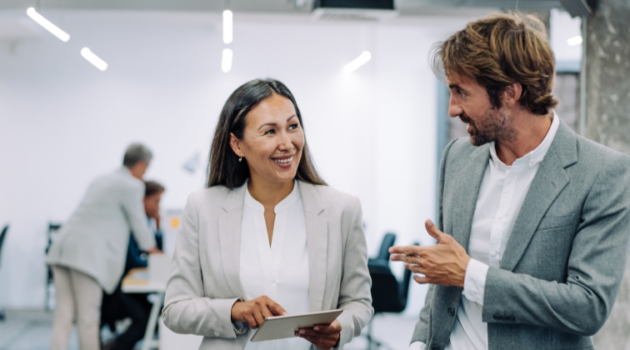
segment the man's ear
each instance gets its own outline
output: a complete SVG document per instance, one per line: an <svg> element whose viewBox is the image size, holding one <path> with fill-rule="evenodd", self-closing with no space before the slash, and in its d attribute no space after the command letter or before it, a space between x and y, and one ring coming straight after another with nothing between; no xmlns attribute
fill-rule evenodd
<svg viewBox="0 0 630 350"><path fill-rule="evenodd" d="M230 145L235 154L240 157L244 157L244 152L243 154L241 141L232 133L230 133Z"/></svg>
<svg viewBox="0 0 630 350"><path fill-rule="evenodd" d="M503 89L502 100L502 105L509 107L514 107L518 102L522 95L523 91L521 83L516 82L507 86Z"/></svg>

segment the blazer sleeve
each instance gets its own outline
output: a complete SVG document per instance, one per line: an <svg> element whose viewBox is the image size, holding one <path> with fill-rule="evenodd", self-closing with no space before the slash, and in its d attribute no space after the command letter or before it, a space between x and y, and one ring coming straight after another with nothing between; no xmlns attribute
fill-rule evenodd
<svg viewBox="0 0 630 350"><path fill-rule="evenodd" d="M359 200L356 199L350 227L344 247L343 265L342 278L340 287L338 307L344 310L342 314L337 318L342 328L338 345L340 349L355 337L360 335L362 329L368 324L372 317L373 313L371 290L371 280L367 265L368 258L367 251L367 246L363 227L361 206Z"/></svg>
<svg viewBox="0 0 630 350"><path fill-rule="evenodd" d="M143 199L145 190L144 185L140 183L136 186L130 186L124 189L123 194L122 206L127 216L134 237L139 246L142 250L147 251L156 246L154 235L150 232L145 211L143 205Z"/></svg>
<svg viewBox="0 0 630 350"><path fill-rule="evenodd" d="M583 205L580 222L572 244L572 248L568 261L568 270L566 282L560 283L538 279L528 275L515 273L490 267L486 281L483 311L483 322L510 324L524 324L554 329L559 331L587 336L595 334L604 324L613 306L621 284L628 255L630 226L630 159L626 156L621 156L608 163L602 170L589 192Z"/></svg>
<svg viewBox="0 0 630 350"><path fill-rule="evenodd" d="M231 310L234 303L239 300L238 298L224 299L211 299L205 296L199 254L198 206L194 202L194 193L189 196L184 212L180 230L176 242L176 246L173 257L171 275L167 284L165 296L165 304L162 316L165 325L174 332L185 334L194 334L208 337L233 338L248 331L247 327L236 328L231 319Z"/></svg>
<svg viewBox="0 0 630 350"><path fill-rule="evenodd" d="M429 285L425 300L425 304L421 310L419 320L416 325L412 338L411 343L418 342L427 343L427 340L429 332L429 325L432 296L436 285ZM457 140L456 138L446 146L443 153L439 171L438 192L438 201L437 220L436 225L440 230L444 230L443 219L443 199L442 197L444 188L446 163L447 156L451 148Z"/></svg>

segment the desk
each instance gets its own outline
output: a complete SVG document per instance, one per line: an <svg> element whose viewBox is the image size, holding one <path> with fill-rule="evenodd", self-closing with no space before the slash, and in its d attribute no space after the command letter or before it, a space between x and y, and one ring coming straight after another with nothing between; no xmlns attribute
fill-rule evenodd
<svg viewBox="0 0 630 350"><path fill-rule="evenodd" d="M166 284L153 281L149 281L149 276L148 269L144 268L140 268L136 269L132 269L124 278L121 285L121 290L125 293L146 293L150 294L149 299L153 304L145 333L144 339L141 350L159 349L159 342L153 339L156 326L158 323L160 307L162 307L165 293Z"/></svg>

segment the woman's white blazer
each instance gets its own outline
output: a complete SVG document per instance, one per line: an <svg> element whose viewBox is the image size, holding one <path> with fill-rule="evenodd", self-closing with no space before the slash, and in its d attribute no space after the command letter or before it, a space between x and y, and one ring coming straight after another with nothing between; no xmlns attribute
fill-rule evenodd
<svg viewBox="0 0 630 350"><path fill-rule="evenodd" d="M231 322L231 308L237 300L247 300L239 277L240 265L241 230L245 191L244 186L231 190L221 185L191 193L184 211L174 255L171 275L167 285L163 318L165 325L175 332L201 335L205 336L199 349L229 349L242 350L249 338L250 327L238 328ZM361 205L358 199L325 186L313 185L298 180L305 216L309 265L309 284L310 308L313 312L340 308L344 310L338 319L342 327L338 350L360 333L362 328L367 325L373 314L371 294L371 282L367 265L368 256L362 221Z"/></svg>

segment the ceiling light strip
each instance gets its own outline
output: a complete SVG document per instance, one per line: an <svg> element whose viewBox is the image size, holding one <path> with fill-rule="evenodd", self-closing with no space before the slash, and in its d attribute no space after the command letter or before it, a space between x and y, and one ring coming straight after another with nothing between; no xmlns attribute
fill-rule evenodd
<svg viewBox="0 0 630 350"><path fill-rule="evenodd" d="M222 59L222 70L225 74L231 70L232 66L233 53L231 49L227 48L223 50Z"/></svg>
<svg viewBox="0 0 630 350"><path fill-rule="evenodd" d="M345 73L349 73L354 71L362 66L371 60L371 53L367 51L363 51L360 56L355 59L344 66L343 70Z"/></svg>
<svg viewBox="0 0 630 350"><path fill-rule="evenodd" d="M99 70L104 71L108 68L108 64L92 52L89 48L85 47L81 50L81 55L89 62L99 69Z"/></svg>
<svg viewBox="0 0 630 350"><path fill-rule="evenodd" d="M64 42L66 42L70 39L70 35L65 32L49 21L36 11L33 7L29 7L26 12L28 16L47 30L54 35Z"/></svg>
<svg viewBox="0 0 630 350"><path fill-rule="evenodd" d="M232 11L226 9L223 13L223 40L225 44L230 44L233 40L233 15Z"/></svg>

